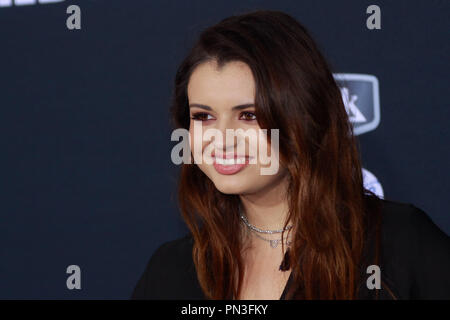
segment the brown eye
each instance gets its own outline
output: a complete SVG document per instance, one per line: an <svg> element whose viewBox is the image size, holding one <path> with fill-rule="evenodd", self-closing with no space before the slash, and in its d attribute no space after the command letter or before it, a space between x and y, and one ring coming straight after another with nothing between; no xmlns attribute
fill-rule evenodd
<svg viewBox="0 0 450 320"><path fill-rule="evenodd" d="M247 121L251 121L256 120L256 116L255 113L247 111L241 113L241 119Z"/></svg>
<svg viewBox="0 0 450 320"><path fill-rule="evenodd" d="M212 117L209 114L205 113L196 113L191 116L191 118L195 121L204 121L211 120L211 119ZM211 117L211 118L209 118L207 117Z"/></svg>

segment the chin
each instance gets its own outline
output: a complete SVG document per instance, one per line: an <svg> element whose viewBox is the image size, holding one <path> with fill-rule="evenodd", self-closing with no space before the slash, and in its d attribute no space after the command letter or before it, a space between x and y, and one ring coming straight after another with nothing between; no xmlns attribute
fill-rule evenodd
<svg viewBox="0 0 450 320"><path fill-rule="evenodd" d="M242 183L244 182L232 181L222 181L226 179L228 178L223 178L225 179L220 179L221 181L216 181L212 180L216 188L221 192L225 194L240 194L244 193L247 189L247 187Z"/></svg>
<svg viewBox="0 0 450 320"><path fill-rule="evenodd" d="M250 187L249 183L250 181L246 175L239 176L239 174L233 175L221 175L215 172L210 177L216 188L221 192L225 194L242 194L247 192Z"/></svg>

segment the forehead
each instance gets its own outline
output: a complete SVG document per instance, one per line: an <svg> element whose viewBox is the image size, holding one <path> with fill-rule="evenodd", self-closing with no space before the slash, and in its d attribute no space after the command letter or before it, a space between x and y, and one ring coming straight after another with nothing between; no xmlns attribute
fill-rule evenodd
<svg viewBox="0 0 450 320"><path fill-rule="evenodd" d="M216 104L227 105L235 105L241 103L246 103L253 102L255 91L255 86L253 76L251 71L247 64L239 61L233 61L226 64L218 70L216 61L208 61L197 66L194 70L190 78L187 89L188 97L190 103Z"/></svg>

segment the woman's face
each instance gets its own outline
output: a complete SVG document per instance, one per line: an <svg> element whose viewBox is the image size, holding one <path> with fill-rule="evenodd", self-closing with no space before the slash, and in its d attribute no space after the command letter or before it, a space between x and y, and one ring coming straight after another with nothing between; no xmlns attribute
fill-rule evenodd
<svg viewBox="0 0 450 320"><path fill-rule="evenodd" d="M257 135L250 139L251 135L246 136L239 133L235 139L226 139L226 129L242 129L241 132L254 132L258 134L259 127L256 117L254 104L255 94L255 85L252 73L247 64L238 61L228 62L219 72L215 61L208 61L197 66L190 78L187 90L190 109L190 146L197 165L212 181L218 190L227 194L253 194L268 188L282 177L285 171L281 168L272 174L261 175L261 169L273 166L273 164L262 161L258 153L258 146L260 142L266 142L267 149L263 153L273 161L278 161L278 157L273 157L275 152L266 139ZM205 138L204 134L210 128L209 132L220 132L223 137L217 136L209 140ZM202 157L201 163L197 160ZM196 125L197 130L193 130ZM234 155L234 159L229 157ZM198 131L200 127L202 132Z"/></svg>

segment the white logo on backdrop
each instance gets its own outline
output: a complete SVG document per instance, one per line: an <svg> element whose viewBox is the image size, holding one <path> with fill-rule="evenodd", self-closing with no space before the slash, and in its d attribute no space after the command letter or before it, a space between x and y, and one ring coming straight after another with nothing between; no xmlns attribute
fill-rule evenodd
<svg viewBox="0 0 450 320"><path fill-rule="evenodd" d="M338 73L333 75L337 84L340 88L343 101L348 114L349 118L353 125L355 135L359 135L376 129L380 121L380 110L379 85L378 80L374 75L362 74Z"/></svg>
<svg viewBox="0 0 450 320"><path fill-rule="evenodd" d="M359 135L376 129L380 121L380 111L379 84L378 80L374 75L362 74L338 73L333 75L337 84L340 88L343 101L346 110L353 127L354 134ZM384 198L384 193L381 184L374 174L363 168L362 171L365 188L373 192L381 198Z"/></svg>
<svg viewBox="0 0 450 320"><path fill-rule="evenodd" d="M349 89L345 87L344 87L342 88L341 89L341 93L343 100L345 108L349 116L350 121L353 123L363 123L367 122L367 120L358 108L356 104L357 96L358 95L351 95L351 97L349 93Z"/></svg>

